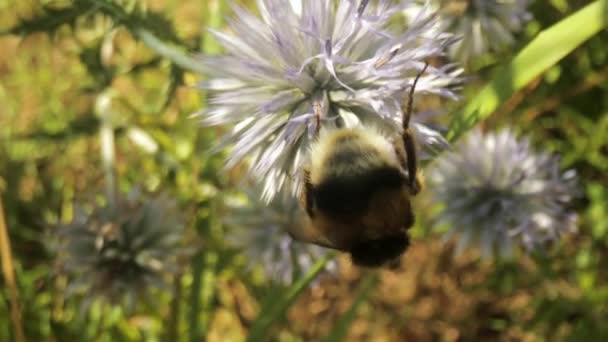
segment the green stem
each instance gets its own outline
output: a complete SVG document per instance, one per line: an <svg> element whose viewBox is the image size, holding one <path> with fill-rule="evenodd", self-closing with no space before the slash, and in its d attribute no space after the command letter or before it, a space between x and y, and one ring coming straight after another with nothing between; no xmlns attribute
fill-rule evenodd
<svg viewBox="0 0 608 342"><path fill-rule="evenodd" d="M253 323L247 341L264 341L268 336L268 330L272 327L273 323L281 318L285 312L296 299L323 270L328 262L334 257L334 253L328 253L326 256L318 261L305 276L300 279L293 285L281 296L272 294L277 299L268 301L269 305L263 309Z"/></svg>
<svg viewBox="0 0 608 342"><path fill-rule="evenodd" d="M160 55L168 59L175 64L187 70L199 73L205 73L205 70L197 59L191 57L174 46L166 43L157 37L150 31L144 28L133 28L132 31L141 41L153 50Z"/></svg>
<svg viewBox="0 0 608 342"><path fill-rule="evenodd" d="M112 124L111 101L111 96L106 92L98 96L96 107L97 114L100 118L101 122L99 134L101 158L105 181L105 194L110 208L115 208L116 202L116 186L114 165L115 163L115 152L114 129Z"/></svg>
<svg viewBox="0 0 608 342"><path fill-rule="evenodd" d="M201 341L201 335L199 327L199 321L198 319L201 306L200 298L201 294L202 277L204 265L204 252L197 252L192 259L192 275L193 279L190 297L190 311L188 319L189 335L189 342L196 342Z"/></svg>
<svg viewBox="0 0 608 342"><path fill-rule="evenodd" d="M204 261L204 270L202 276L201 301L202 305L200 327L201 334L206 337L211 319L214 312L214 306L213 306L216 290L217 266L220 255L215 249L210 249L206 251ZM216 198L212 199L210 204L211 212L209 230L206 235L209 241L223 241L221 221L219 219L220 212L219 207L223 200L220 194Z"/></svg>
<svg viewBox="0 0 608 342"><path fill-rule="evenodd" d="M338 320L334 325L334 327L329 335L325 339L326 342L331 342L344 341L349 328L356 317L356 315L360 307L366 300L379 281L376 273L369 275L365 276L359 285L356 298L351 306Z"/></svg>
<svg viewBox="0 0 608 342"><path fill-rule="evenodd" d="M214 0L209 0L203 3L203 15L204 21L206 26L212 28L220 28L223 23L223 17L221 14L224 8L224 1ZM202 35L201 40L202 38L201 44L202 50L207 54L214 54L220 52L221 48L213 38L209 31L205 31Z"/></svg>
<svg viewBox="0 0 608 342"><path fill-rule="evenodd" d="M209 325L213 312L213 299L215 298L216 282L216 270L219 257L217 252L207 252L205 259L205 266L202 278L202 292L201 296L202 306L202 318L200 323L201 327L200 329L203 336L206 336L208 331Z"/></svg>
<svg viewBox="0 0 608 342"><path fill-rule="evenodd" d="M170 306L170 310L168 322L167 342L175 341L179 341L179 329L181 309L181 299L182 293L181 278L182 280L181 274L174 275L173 284L173 291Z"/></svg>

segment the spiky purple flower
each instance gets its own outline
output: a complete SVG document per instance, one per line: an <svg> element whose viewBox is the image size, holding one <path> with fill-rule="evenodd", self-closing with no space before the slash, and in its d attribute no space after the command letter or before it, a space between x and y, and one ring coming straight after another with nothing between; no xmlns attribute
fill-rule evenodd
<svg viewBox="0 0 608 342"><path fill-rule="evenodd" d="M474 58L489 53L498 53L513 45L516 40L515 35L523 30L525 24L531 19L531 14L526 10L531 0L430 0L431 6L438 11L440 19L438 30L444 30L455 34L462 39L450 47L450 54L458 60L464 63L470 62ZM429 1L418 0L420 8L411 8L406 12L411 16L415 16L425 5L421 4Z"/></svg>
<svg viewBox="0 0 608 342"><path fill-rule="evenodd" d="M279 283L289 284L310 269L317 260L321 258L327 253L326 249L294 240L288 233L294 225L304 224L305 214L301 209L296 199L284 191L268 204L260 201L260 193L257 189L248 191L248 201L239 203L234 202L225 223L230 227L227 239L230 245L237 247L242 250L248 261L249 268L261 264L267 277ZM326 267L327 272L334 270L337 266L335 261L330 261Z"/></svg>
<svg viewBox="0 0 608 342"><path fill-rule="evenodd" d="M85 304L96 298L102 298L114 303L122 303L130 307L152 288L165 287L165 276L179 272L179 258L191 252L181 244L184 226L179 218L175 202L164 196L149 197L135 190L125 196L121 195L109 204L95 207L88 211L81 209L76 212L73 221L59 229L60 246L58 259L61 269L71 277L69 293L79 293L85 295Z"/></svg>
<svg viewBox="0 0 608 342"><path fill-rule="evenodd" d="M261 18L237 6L233 6L236 17L229 22L232 33L212 31L227 52L223 56L205 56L202 62L208 71L209 79L201 84L209 93L209 107L198 114L204 125L235 124L217 147L233 146L226 166L231 167L248 158L249 174L264 183L263 198L268 201L291 180L300 178L298 171L320 127L345 126L371 123L397 133L401 116L399 104L401 93L413 80L429 57L440 56L454 40L451 35L434 31L437 19L432 12L423 9L404 31L394 31L389 28L391 19L401 12L408 1L393 5L394 1L316 0L297 1L279 0L257 0ZM460 69L451 64L440 68L430 66L418 82L416 93L436 94L455 99L454 86L460 83ZM448 145L441 134L413 118L413 128L423 150L438 150Z"/></svg>
<svg viewBox="0 0 608 342"><path fill-rule="evenodd" d="M438 224L447 224L450 229L446 236L459 235L458 251L476 243L480 244L484 256L492 256L494 251L503 256L510 256L515 245L520 245L529 251L555 241L564 233L576 231L576 214L568 209L568 205L576 194L576 173L572 170L561 173L558 157L547 153L534 151L527 138L518 139L509 129L496 133L482 134L480 130L475 130L457 144L454 150L438 158L430 171L429 186L437 202L444 206L438 216Z"/></svg>

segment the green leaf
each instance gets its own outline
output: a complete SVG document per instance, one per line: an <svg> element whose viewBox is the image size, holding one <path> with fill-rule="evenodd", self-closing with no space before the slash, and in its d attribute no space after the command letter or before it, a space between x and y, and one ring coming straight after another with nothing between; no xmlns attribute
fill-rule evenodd
<svg viewBox="0 0 608 342"><path fill-rule="evenodd" d="M376 274L365 276L358 288L358 293L352 305L338 320L335 324L330 334L326 337L325 341L329 342L344 341L349 328L356 317L357 312L362 303L364 303L378 282L378 278Z"/></svg>
<svg viewBox="0 0 608 342"><path fill-rule="evenodd" d="M97 6L93 3L89 4L83 3L76 3L71 6L63 8L53 8L49 6L44 6L42 10L44 14L33 18L23 19L15 26L7 30L0 33L1 34L19 34L24 35L39 32L45 32L49 34L53 34L57 30L64 25L74 26L77 19L81 17L95 12Z"/></svg>
<svg viewBox="0 0 608 342"><path fill-rule="evenodd" d="M271 294L277 299L268 301L268 305L263 308L253 323L247 341L264 341L268 336L268 331L274 322L282 318L285 312L295 300L308 286L324 268L328 261L332 260L334 253L327 253L325 257L317 261L313 266L310 271L289 288L286 292L281 295Z"/></svg>
<svg viewBox="0 0 608 342"><path fill-rule="evenodd" d="M200 73L204 73L205 71L200 63L194 58L174 45L167 43L162 40L149 30L137 27L132 29L135 34L143 43L160 55L168 59L175 64L187 70L188 70Z"/></svg>
<svg viewBox="0 0 608 342"><path fill-rule="evenodd" d="M122 24L147 46L161 56L166 58L179 67L196 72L203 73L204 71L197 59L191 56L181 47L187 45L178 38L171 23L162 16L152 12L147 13L143 15L139 13L130 13L120 6L109 0L78 0L78 2L90 3L99 6L99 10L109 16L115 21Z"/></svg>
<svg viewBox="0 0 608 342"><path fill-rule="evenodd" d="M525 47L521 51L511 62L500 69L493 80L454 117L447 135L449 140L453 141L480 121L492 114L498 107L502 103L511 97L514 92L521 89L564 57L584 42L608 26L608 0L598 0L580 10L543 31Z"/></svg>
<svg viewBox="0 0 608 342"><path fill-rule="evenodd" d="M223 12L225 7L227 6L227 2L221 1L209 1L203 3L203 10L202 12L205 19L206 27L218 29L222 27L224 20ZM202 40L201 45L206 54L218 54L222 49L208 29L202 35Z"/></svg>

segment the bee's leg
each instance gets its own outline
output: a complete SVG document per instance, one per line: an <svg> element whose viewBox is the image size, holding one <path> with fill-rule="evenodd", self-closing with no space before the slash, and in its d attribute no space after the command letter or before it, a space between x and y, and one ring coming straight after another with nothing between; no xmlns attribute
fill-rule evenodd
<svg viewBox="0 0 608 342"><path fill-rule="evenodd" d="M409 92L402 100L402 137L403 145L405 150L406 158L401 157L400 159L406 159L406 168L408 171L408 180L411 191L414 195L420 192L421 184L418 175L418 170L416 148L414 136L409 126L409 123L413 106L413 97L415 88L420 76L424 73L428 66L426 62L425 65L415 78Z"/></svg>
<svg viewBox="0 0 608 342"><path fill-rule="evenodd" d="M398 140L393 142L393 147L402 170L402 176L406 181L411 194L415 195L420 192L422 186L422 182L421 175L419 171L417 173L416 167L410 168L409 165L415 165L416 158L415 149L415 144L414 147L414 153L407 153L403 146L407 144L404 139L400 141ZM412 158L407 157L413 156L414 162L411 162ZM410 177L411 173L415 175L414 178Z"/></svg>
<svg viewBox="0 0 608 342"><path fill-rule="evenodd" d="M304 188L302 192L302 201L305 207L305 209L309 217L313 218L314 216L313 208L314 204L313 199L313 186L310 180L310 174L309 170L305 169L303 173L304 173Z"/></svg>
<svg viewBox="0 0 608 342"><path fill-rule="evenodd" d="M310 243L326 248L337 250L344 250L335 246L331 243L309 222L304 224L294 225L290 225L287 232L292 239L306 243Z"/></svg>
<svg viewBox="0 0 608 342"><path fill-rule="evenodd" d="M408 175L409 186L411 190L414 195L420 192L420 188L421 186L418 173L417 160L417 156L415 144L415 141L412 134L409 130L403 132L403 142L406 156L407 160L406 164Z"/></svg>

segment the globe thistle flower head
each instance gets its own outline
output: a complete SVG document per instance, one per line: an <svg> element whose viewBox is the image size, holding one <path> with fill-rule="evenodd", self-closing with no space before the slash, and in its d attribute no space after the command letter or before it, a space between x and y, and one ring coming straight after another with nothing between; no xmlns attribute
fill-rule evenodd
<svg viewBox="0 0 608 342"><path fill-rule="evenodd" d="M112 303L122 303L130 307L134 304L135 300L152 288L161 288L165 286L164 277L179 270L178 258L186 254L189 249L181 247L183 227L177 215L174 203L162 196L151 198L134 191L125 196L121 196L111 205L98 206L88 213L82 209L76 212L72 222L60 228L59 235L61 246L58 259L60 268L71 276L70 293L84 293L88 302L95 298L101 298Z"/></svg>
<svg viewBox="0 0 608 342"><path fill-rule="evenodd" d="M498 255L505 257L512 255L514 247L520 245L528 252L556 241L564 233L576 231L576 214L568 210L568 204L576 195L576 175L574 171L560 172L558 157L533 150L528 139L519 139L509 130L493 133L483 134L477 129L457 145L454 150L438 158L429 175L430 187L436 201L444 205L438 216L438 224L447 224L450 228L445 238L458 233L460 237L457 250L461 251L472 243L479 242L484 256Z"/></svg>
<svg viewBox="0 0 608 342"><path fill-rule="evenodd" d="M229 21L232 34L212 31L225 50L226 55L206 56L203 60L209 79L200 85L210 94L208 108L197 114L204 125L234 124L234 128L216 148L233 147L226 167L231 167L248 157L250 177L264 180L263 198L268 202L284 186L287 180L300 177L297 173L312 141L321 127L349 126L364 123L387 126L395 133L400 126L401 115L399 101L404 88L411 84L427 58L441 55L455 39L447 33L430 32L438 20L431 11L422 10L405 31L395 32L389 29L389 21L404 8L406 1L393 5L393 1L315 0L298 1L278 0L257 0L261 18L237 6L233 6L236 17ZM460 70L452 64L440 68L430 67L418 82L416 93L429 93L456 99L454 89L460 82ZM438 132L414 120L413 129L423 149L443 148L447 144Z"/></svg>
<svg viewBox="0 0 608 342"><path fill-rule="evenodd" d="M515 35L524 28L524 24L531 19L531 14L526 10L530 0L436 0L443 29L456 34L462 39L450 48L450 52L454 57L463 62L467 62L476 57L489 53L500 53L515 43Z"/></svg>
<svg viewBox="0 0 608 342"><path fill-rule="evenodd" d="M242 250L249 263L250 268L260 264L263 268L264 274L271 280L280 284L290 284L300 276L308 272L317 260L327 253L324 248L294 240L288 233L292 225L304 224L305 215L300 208L298 201L287 192L283 192L268 205L260 200L260 189L248 191L248 204L235 202L231 206L231 211L225 223L231 228L227 238L229 244ZM331 272L337 268L335 261L330 261L326 266L325 270Z"/></svg>

